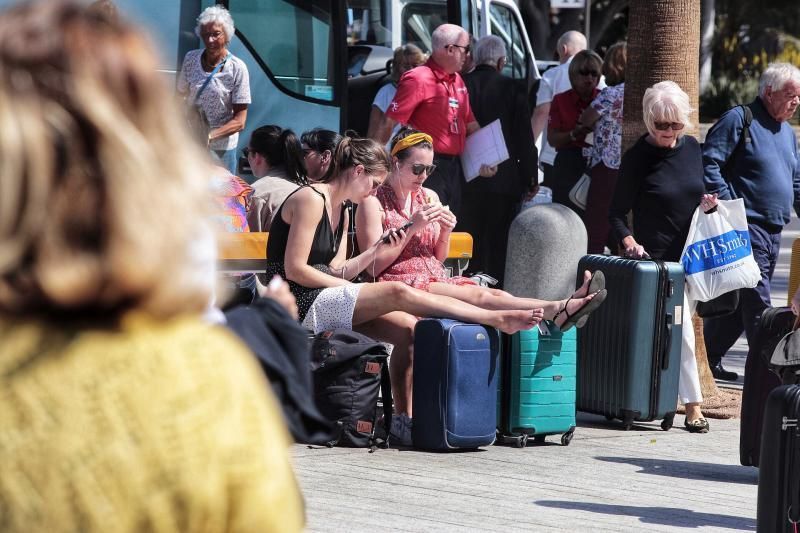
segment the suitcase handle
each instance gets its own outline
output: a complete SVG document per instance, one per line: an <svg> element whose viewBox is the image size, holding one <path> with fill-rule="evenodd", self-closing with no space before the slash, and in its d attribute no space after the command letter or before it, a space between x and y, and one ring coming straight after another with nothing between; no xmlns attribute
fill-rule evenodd
<svg viewBox="0 0 800 533"><path fill-rule="evenodd" d="M670 353L671 349L673 325L673 316L670 312L665 315L665 343L664 351L662 357L662 370L668 370L669 366Z"/></svg>

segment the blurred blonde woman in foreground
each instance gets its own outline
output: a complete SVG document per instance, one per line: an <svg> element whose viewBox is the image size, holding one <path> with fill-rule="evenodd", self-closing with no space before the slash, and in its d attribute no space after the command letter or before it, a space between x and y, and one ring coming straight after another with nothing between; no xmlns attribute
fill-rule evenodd
<svg viewBox="0 0 800 533"><path fill-rule="evenodd" d="M162 86L153 54L142 35L121 22L74 2L48 0L16 6L0 16L0 363L0 522L4 531L297 531L303 523L300 495L287 456L288 437L276 405L251 355L226 331L204 324L199 317L211 298L212 267L196 268L196 252L187 244L196 240L209 180L203 156L183 130L170 93Z"/></svg>

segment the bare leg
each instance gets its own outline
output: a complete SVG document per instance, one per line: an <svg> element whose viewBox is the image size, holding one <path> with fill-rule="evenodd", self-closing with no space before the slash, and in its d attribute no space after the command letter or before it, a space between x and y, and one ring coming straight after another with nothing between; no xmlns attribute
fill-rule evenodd
<svg viewBox="0 0 800 533"><path fill-rule="evenodd" d="M484 324L497 328L506 333L512 334L520 330L532 328L542 320L542 310L487 310L447 296L436 295L415 289L399 282L365 283L359 293L352 320L354 325L362 324L393 311L404 311L415 316L432 317L447 317L466 322Z"/></svg>
<svg viewBox="0 0 800 533"><path fill-rule="evenodd" d="M429 285L429 292L457 299L485 309L496 310L529 310L539 308L544 309L544 319L552 320L558 311L567 305L567 299L555 301L541 300L533 298L517 297L507 292L501 290L473 285L453 285L445 283L434 282ZM573 300L569 302L568 309L570 313L581 307L592 298L588 294L588 285L592 274L587 270L584 275L584 283L573 295Z"/></svg>
<svg viewBox="0 0 800 533"><path fill-rule="evenodd" d="M395 345L391 356L389 369L392 385L392 395L394 403L394 412L398 414L405 414L412 417L413 353L413 333L417 319L409 314L397 311L389 313L367 322L354 326L355 330L371 337Z"/></svg>

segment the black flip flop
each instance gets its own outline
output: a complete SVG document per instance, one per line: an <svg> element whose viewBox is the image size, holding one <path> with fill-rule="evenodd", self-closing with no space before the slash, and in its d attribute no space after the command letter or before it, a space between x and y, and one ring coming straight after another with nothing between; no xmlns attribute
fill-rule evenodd
<svg viewBox="0 0 800 533"><path fill-rule="evenodd" d="M567 318L563 324L559 328L562 332L566 332L578 323L582 318L586 317L603 303L607 296L607 290L601 288L589 302L578 308L575 312L571 314L566 310L569 303L573 298L569 298L564 306L553 318L554 324L556 319L562 313L566 314Z"/></svg>
<svg viewBox="0 0 800 533"><path fill-rule="evenodd" d="M605 278L604 273L600 270L596 270L591 275L589 284L587 288L587 295L596 293L605 288ZM588 315L585 315L576 322L575 327L580 328L584 327L588 319Z"/></svg>

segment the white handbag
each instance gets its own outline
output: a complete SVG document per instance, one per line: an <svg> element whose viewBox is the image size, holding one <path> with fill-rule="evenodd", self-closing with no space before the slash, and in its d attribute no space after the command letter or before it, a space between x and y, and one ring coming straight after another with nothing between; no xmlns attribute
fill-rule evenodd
<svg viewBox="0 0 800 533"><path fill-rule="evenodd" d="M587 201L591 180L589 173L584 173L570 191L569 194L569 200L578 207L584 211L586 208Z"/></svg>

